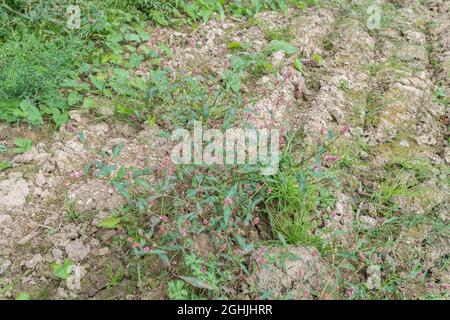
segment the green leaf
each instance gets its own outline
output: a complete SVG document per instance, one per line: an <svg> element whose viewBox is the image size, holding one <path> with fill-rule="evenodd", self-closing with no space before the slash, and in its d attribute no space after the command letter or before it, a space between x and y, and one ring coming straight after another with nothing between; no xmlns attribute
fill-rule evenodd
<svg viewBox="0 0 450 320"><path fill-rule="evenodd" d="M303 73L303 66L302 62L298 59L295 59L294 61L294 65L295 69L302 73Z"/></svg>
<svg viewBox="0 0 450 320"><path fill-rule="evenodd" d="M131 42L140 42L141 39L140 38L137 34L132 33L128 33L126 34L125 35L125 40Z"/></svg>
<svg viewBox="0 0 450 320"><path fill-rule="evenodd" d="M224 217L224 221L225 225L229 225L228 224L231 214L232 211L230 207L224 207L223 212Z"/></svg>
<svg viewBox="0 0 450 320"><path fill-rule="evenodd" d="M322 56L316 53L315 52L312 56L312 60L318 65L319 65L319 66L323 64L323 60L324 61Z"/></svg>
<svg viewBox="0 0 450 320"><path fill-rule="evenodd" d="M25 292L22 292L17 295L15 300L30 300L31 298L29 294Z"/></svg>
<svg viewBox="0 0 450 320"><path fill-rule="evenodd" d="M27 100L23 100L19 105L19 107L22 111L24 117L27 122L33 125L41 125L43 124L43 120L40 112L38 108L31 103L31 102Z"/></svg>
<svg viewBox="0 0 450 320"><path fill-rule="evenodd" d="M0 172L10 168L12 167L12 162L7 160L3 160L5 161L0 161Z"/></svg>
<svg viewBox="0 0 450 320"><path fill-rule="evenodd" d="M14 154L21 154L31 150L32 146L32 140L25 138L17 138L14 141L14 145L15 143L16 147L13 151Z"/></svg>
<svg viewBox="0 0 450 320"><path fill-rule="evenodd" d="M236 195L237 191L238 185L236 182L230 189L227 195L227 197L232 198Z"/></svg>
<svg viewBox="0 0 450 320"><path fill-rule="evenodd" d="M113 151L112 158L113 156L113 159L117 158L120 154L120 153L122 150L124 146L124 143L122 142L120 143L116 146L115 147Z"/></svg>
<svg viewBox="0 0 450 320"><path fill-rule="evenodd" d="M136 29L135 30L137 34L138 34L142 41L147 41L151 38L150 37L144 29L145 28L143 28L139 26L138 26L134 28Z"/></svg>
<svg viewBox="0 0 450 320"><path fill-rule="evenodd" d="M90 97L85 97L87 98L84 98L83 104L83 108L87 109L91 109L94 105L94 99Z"/></svg>
<svg viewBox="0 0 450 320"><path fill-rule="evenodd" d="M52 111L52 118L58 128L59 127L63 124L67 122L69 118L68 112L64 111L65 112L62 112L58 109L54 108Z"/></svg>
<svg viewBox="0 0 450 320"><path fill-rule="evenodd" d="M109 42L114 43L118 43L122 41L123 39L122 35L120 33L114 32L113 32L106 37L106 41Z"/></svg>
<svg viewBox="0 0 450 320"><path fill-rule="evenodd" d="M171 267L170 261L168 255L167 257L167 253L165 251L154 249L156 250L151 250L150 253L155 254L159 257L164 265L165 266L169 268Z"/></svg>
<svg viewBox="0 0 450 320"><path fill-rule="evenodd" d="M78 134L78 138L82 144L83 142L84 144L85 139L85 136L84 131L80 131Z"/></svg>
<svg viewBox="0 0 450 320"><path fill-rule="evenodd" d="M91 75L90 74L89 79L96 88L98 90L103 90L105 86L105 81L99 76L95 77Z"/></svg>
<svg viewBox="0 0 450 320"><path fill-rule="evenodd" d="M71 259L67 259L64 263L64 264L61 265L57 263L52 263L51 267L52 269L53 275L58 278L65 280L67 280L72 270L73 263Z"/></svg>
<svg viewBox="0 0 450 320"><path fill-rule="evenodd" d="M80 102L82 98L81 97L76 91L72 91L68 96L67 102L69 106L73 106Z"/></svg>
<svg viewBox="0 0 450 320"><path fill-rule="evenodd" d="M229 44L227 45L229 49L242 49L243 47L241 43L239 42L229 42L231 43L227 43Z"/></svg>
<svg viewBox="0 0 450 320"><path fill-rule="evenodd" d="M205 281L202 280L194 277L184 276L180 276L181 279L187 282L193 286L197 288L210 290L214 290L214 288Z"/></svg>
<svg viewBox="0 0 450 320"><path fill-rule="evenodd" d="M290 55L294 54L297 52L297 48L286 42L281 40L272 40L269 44L269 48L268 50L272 53L278 51L283 51L285 54Z"/></svg>
<svg viewBox="0 0 450 320"><path fill-rule="evenodd" d="M109 229L114 229L118 227L121 221L121 218L116 216L111 216L104 219L100 222L98 226L102 228Z"/></svg>
<svg viewBox="0 0 450 320"><path fill-rule="evenodd" d="M155 11L153 12L152 13L152 19L157 23L164 26L167 26L168 24L167 20L166 20L160 12L156 11Z"/></svg>
<svg viewBox="0 0 450 320"><path fill-rule="evenodd" d="M130 65L131 67L136 69L137 68L141 65L142 61L144 61L144 56L133 53L130 57Z"/></svg>
<svg viewBox="0 0 450 320"><path fill-rule="evenodd" d="M306 178L304 174L303 173L299 173L295 175L296 179L300 189L301 193L306 193L307 189L306 182Z"/></svg>
<svg viewBox="0 0 450 320"><path fill-rule="evenodd" d="M7 152L7 148L4 144L0 144L0 153L6 153Z"/></svg>

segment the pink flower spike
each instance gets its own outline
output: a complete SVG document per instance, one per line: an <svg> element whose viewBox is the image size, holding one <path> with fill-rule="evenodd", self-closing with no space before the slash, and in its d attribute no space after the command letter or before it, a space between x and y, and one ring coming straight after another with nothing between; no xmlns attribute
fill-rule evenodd
<svg viewBox="0 0 450 320"><path fill-rule="evenodd" d="M165 223L167 223L169 220L167 216L165 215L161 216L160 215L160 219Z"/></svg>
<svg viewBox="0 0 450 320"><path fill-rule="evenodd" d="M324 157L324 161L327 162L334 162L340 159L340 157L338 156L325 155Z"/></svg>
<svg viewBox="0 0 450 320"><path fill-rule="evenodd" d="M82 177L83 173L84 172L78 171L74 171L76 172L72 172L69 176L70 178L74 179Z"/></svg>
<svg viewBox="0 0 450 320"><path fill-rule="evenodd" d="M150 249L147 245L146 248L145 246L143 250L146 252L149 252L150 250Z"/></svg>
<svg viewBox="0 0 450 320"><path fill-rule="evenodd" d="M226 241L222 244L221 249L223 251L227 249L227 245Z"/></svg>
<svg viewBox="0 0 450 320"><path fill-rule="evenodd" d="M74 132L75 131L75 127L71 124L70 123L66 125L66 129L70 132Z"/></svg>
<svg viewBox="0 0 450 320"><path fill-rule="evenodd" d="M132 248L139 248L140 246L141 245L137 242L134 242L132 246L134 247Z"/></svg>
<svg viewBox="0 0 450 320"><path fill-rule="evenodd" d="M322 137L325 133L325 129L323 126L320 130L320 134Z"/></svg>
<svg viewBox="0 0 450 320"><path fill-rule="evenodd" d="M225 207L229 207L233 204L233 200L229 197L226 197L224 201L224 205Z"/></svg>
<svg viewBox="0 0 450 320"><path fill-rule="evenodd" d="M350 297L354 295L354 290L355 289L351 288L347 290L346 293L347 297Z"/></svg>
<svg viewBox="0 0 450 320"><path fill-rule="evenodd" d="M341 127L340 134L343 135L348 132L350 131L349 125L348 127L347 125L345 126L342 128Z"/></svg>

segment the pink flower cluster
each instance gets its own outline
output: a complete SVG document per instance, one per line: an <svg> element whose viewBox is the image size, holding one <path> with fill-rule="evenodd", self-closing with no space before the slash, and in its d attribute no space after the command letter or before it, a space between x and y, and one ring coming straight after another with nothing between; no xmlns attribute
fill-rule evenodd
<svg viewBox="0 0 450 320"><path fill-rule="evenodd" d="M71 179L75 179L80 178L83 176L83 172L81 171L75 171L71 173L70 172L69 176Z"/></svg>
<svg viewBox="0 0 450 320"><path fill-rule="evenodd" d="M163 161L160 165L160 170L165 171L167 175L174 175L175 173L175 167L174 167L170 157L170 155L168 156L166 156Z"/></svg>
<svg viewBox="0 0 450 320"><path fill-rule="evenodd" d="M341 158L338 156L325 155L323 160L324 160L325 163L330 164L334 162L339 160Z"/></svg>
<svg viewBox="0 0 450 320"><path fill-rule="evenodd" d="M138 249L142 249L143 251L147 253L150 252L150 247L146 246L142 247L140 243L138 242L136 242L132 239L134 238L129 237L128 240L129 243L131 244L132 248Z"/></svg>
<svg viewBox="0 0 450 320"><path fill-rule="evenodd" d="M231 207L233 205L233 201L230 197L226 197L224 201L224 206L227 207Z"/></svg>
<svg viewBox="0 0 450 320"><path fill-rule="evenodd" d="M255 259L258 264L265 264L267 263L267 259L265 258L266 248L262 247L258 249L254 254Z"/></svg>

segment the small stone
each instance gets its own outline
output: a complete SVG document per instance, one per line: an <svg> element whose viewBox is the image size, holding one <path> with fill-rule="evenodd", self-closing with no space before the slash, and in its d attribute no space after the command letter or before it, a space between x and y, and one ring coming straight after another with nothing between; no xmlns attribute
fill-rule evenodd
<svg viewBox="0 0 450 320"><path fill-rule="evenodd" d="M400 146L404 147L408 147L410 146L408 141L403 139L402 139L399 144L400 144Z"/></svg>
<svg viewBox="0 0 450 320"><path fill-rule="evenodd" d="M63 254L62 250L56 248L52 250L52 256L54 260L55 260L58 264L61 260L62 262Z"/></svg>
<svg viewBox="0 0 450 320"><path fill-rule="evenodd" d="M268 84L270 81L270 77L269 77L265 75L266 76L264 76L261 78L261 82L264 84Z"/></svg>
<svg viewBox="0 0 450 320"><path fill-rule="evenodd" d="M105 232L101 237L101 241L104 242L108 241L110 239L115 235L116 231L112 230L109 230Z"/></svg>
<svg viewBox="0 0 450 320"><path fill-rule="evenodd" d="M419 145L428 145L432 146L436 144L437 142L435 138L433 136L429 135L422 135L418 137L417 136L416 140Z"/></svg>
<svg viewBox="0 0 450 320"><path fill-rule="evenodd" d="M59 298L64 299L68 297L68 295L64 289L65 288L59 288L58 287L56 296Z"/></svg>
<svg viewBox="0 0 450 320"><path fill-rule="evenodd" d="M98 239L94 238L92 239L91 239L89 243L90 247L95 248L99 246L100 245L100 241Z"/></svg>
<svg viewBox="0 0 450 320"><path fill-rule="evenodd" d="M69 117L70 119L75 121L79 123L82 122L81 115L79 112L80 111L70 111L69 113Z"/></svg>
<svg viewBox="0 0 450 320"><path fill-rule="evenodd" d="M376 219L369 216L361 216L360 219L361 223L367 228L372 229L370 228L375 228L377 225L377 221Z"/></svg>
<svg viewBox="0 0 450 320"><path fill-rule="evenodd" d="M0 276L4 274L10 267L12 264L13 263L9 260L5 260L5 262L4 260L2 264L1 262L0 269Z"/></svg>
<svg viewBox="0 0 450 320"><path fill-rule="evenodd" d="M381 270L380 266L376 265L372 265L367 268L367 273L369 276L367 279L367 288L370 290L379 289L381 286Z"/></svg>
<svg viewBox="0 0 450 320"><path fill-rule="evenodd" d="M90 252L90 248L89 247L84 245L83 241L81 239L77 239L73 241L66 245L65 249L68 256L70 258L76 261L80 261L87 257Z"/></svg>
<svg viewBox="0 0 450 320"><path fill-rule="evenodd" d="M66 282L67 288L72 291L77 291L81 289L81 281L83 277L85 274L85 268L81 266L76 265L72 265L72 273L68 278Z"/></svg>
<svg viewBox="0 0 450 320"><path fill-rule="evenodd" d="M96 134L100 136L106 134L109 130L109 128L107 124L105 123L101 123L94 125L90 127L89 126L89 130Z"/></svg>
<svg viewBox="0 0 450 320"><path fill-rule="evenodd" d="M29 260L24 263L25 266L29 269L34 269L37 265L43 261L43 259L41 255L40 254L36 254Z"/></svg>
<svg viewBox="0 0 450 320"><path fill-rule="evenodd" d="M369 153L365 152L366 151L361 151L360 154L360 158L363 160L368 160L370 156Z"/></svg>
<svg viewBox="0 0 450 320"><path fill-rule="evenodd" d="M110 106L108 106L104 105L106 106L101 106L96 109L96 111L100 114L104 116L113 116L114 114L114 109Z"/></svg>
<svg viewBox="0 0 450 320"><path fill-rule="evenodd" d="M111 150L120 144L125 144L127 140L123 138L113 138L107 142L107 149L109 149Z"/></svg>
<svg viewBox="0 0 450 320"><path fill-rule="evenodd" d="M8 215L0 215L0 229L4 229L12 225L13 223L13 222L12 218Z"/></svg>
<svg viewBox="0 0 450 320"><path fill-rule="evenodd" d="M285 55L283 51L278 51L274 53L273 53L271 61L271 65L272 64L274 68L280 67Z"/></svg>
<svg viewBox="0 0 450 320"><path fill-rule="evenodd" d="M97 255L100 256L104 256L109 254L110 253L110 249L106 247L102 248L101 248L97 251Z"/></svg>
<svg viewBox="0 0 450 320"><path fill-rule="evenodd" d="M26 198L30 192L28 184L25 180L21 178L21 174L10 174L8 179L0 181L0 210L9 210L18 207L23 206L26 202Z"/></svg>
<svg viewBox="0 0 450 320"><path fill-rule="evenodd" d="M41 173L38 173L36 176L35 182L37 186L38 186L42 187L46 182L45 176Z"/></svg>
<svg viewBox="0 0 450 320"><path fill-rule="evenodd" d="M35 231L35 232L30 233L17 242L19 246L20 245L24 245L28 243L35 237L38 235L38 232Z"/></svg>

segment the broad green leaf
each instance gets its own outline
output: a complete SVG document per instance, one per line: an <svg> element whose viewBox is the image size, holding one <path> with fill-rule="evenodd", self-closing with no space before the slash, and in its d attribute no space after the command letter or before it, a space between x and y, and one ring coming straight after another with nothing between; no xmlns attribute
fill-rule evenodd
<svg viewBox="0 0 450 320"><path fill-rule="evenodd" d="M81 143L84 143L85 139L85 136L84 131L80 131L78 134L78 137Z"/></svg>
<svg viewBox="0 0 450 320"><path fill-rule="evenodd" d="M224 207L223 212L224 217L224 221L225 225L229 225L228 224L231 214L232 211L230 207Z"/></svg>
<svg viewBox="0 0 450 320"><path fill-rule="evenodd" d="M297 52L297 48L290 44L284 41L280 40L272 40L269 44L269 50L270 52L283 51L285 54L290 55L294 54Z"/></svg>
<svg viewBox="0 0 450 320"><path fill-rule="evenodd" d="M316 62L317 65L322 65L324 60L323 61L323 57L320 55L316 53L315 52L312 56L312 60L315 62Z"/></svg>
<svg viewBox="0 0 450 320"><path fill-rule="evenodd" d="M12 167L12 162L7 160L3 160L5 161L0 161L0 172L10 168Z"/></svg>
<svg viewBox="0 0 450 320"><path fill-rule="evenodd" d="M23 138L16 138L14 141L14 143L16 147L13 151L14 154L21 154L31 150L32 146L32 141L31 139Z"/></svg>
<svg viewBox="0 0 450 320"><path fill-rule="evenodd" d="M59 127L63 124L67 122L69 118L68 112L66 111L62 112L58 109L54 108L52 112L52 118L56 125Z"/></svg>
<svg viewBox="0 0 450 320"><path fill-rule="evenodd" d="M131 42L140 42L141 39L140 38L137 34L132 33L128 33L126 34L125 35L125 40Z"/></svg>
<svg viewBox="0 0 450 320"><path fill-rule="evenodd" d="M43 124L43 120L40 112L38 108L31 103L31 102L27 100L23 100L19 105L20 109L22 110L23 114L24 117L27 122L33 125L41 125Z"/></svg>
<svg viewBox="0 0 450 320"><path fill-rule="evenodd" d="M80 102L82 98L81 97L76 91L72 91L68 96L67 102L69 106L73 106Z"/></svg>
<svg viewBox="0 0 450 320"><path fill-rule="evenodd" d="M94 106L94 99L91 97L88 97L84 98L83 104L83 108L90 109Z"/></svg>
<svg viewBox="0 0 450 320"><path fill-rule="evenodd" d="M299 173L295 175L298 184L300 189L301 193L306 193L307 189L306 182L306 178L304 174L303 173Z"/></svg>
<svg viewBox="0 0 450 320"><path fill-rule="evenodd" d="M210 290L214 290L214 288L209 284L207 282L200 279L194 277L184 276L180 276L181 279L187 282L193 286L197 288Z"/></svg>
<svg viewBox="0 0 450 320"><path fill-rule="evenodd" d="M116 146L115 147L113 151L113 156L112 154L113 159L117 158L120 154L120 153L122 150L124 146L124 143L122 142L120 143Z"/></svg>
<svg viewBox="0 0 450 320"><path fill-rule="evenodd" d="M30 300L31 298L29 294L25 292L23 292L19 293L16 297L16 300Z"/></svg>
<svg viewBox="0 0 450 320"><path fill-rule="evenodd" d="M302 73L303 73L303 66L302 62L298 59L295 59L294 61L294 65L295 69Z"/></svg>
<svg viewBox="0 0 450 320"><path fill-rule="evenodd" d="M121 218L116 216L111 216L104 219L100 222L98 226L107 229L113 229L118 227L121 221Z"/></svg>
<svg viewBox="0 0 450 320"><path fill-rule="evenodd" d="M138 26L134 28L137 34L138 34L142 41L147 41L151 38L150 37L144 29L145 28L143 28L139 26Z"/></svg>
<svg viewBox="0 0 450 320"><path fill-rule="evenodd" d="M115 32L113 32L106 37L106 41L108 42L115 43L121 42L123 40L123 36L119 33Z"/></svg>
<svg viewBox="0 0 450 320"><path fill-rule="evenodd" d="M227 44L228 48L233 49L240 49L242 48L242 44L239 42L231 42Z"/></svg>
<svg viewBox="0 0 450 320"><path fill-rule="evenodd" d="M57 263L52 263L51 267L52 269L53 275L58 278L65 280L67 280L72 270L73 263L71 259L67 259L64 263L64 264L61 265Z"/></svg>

